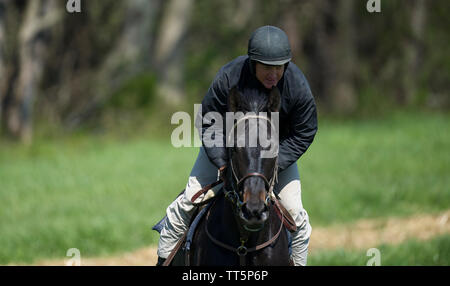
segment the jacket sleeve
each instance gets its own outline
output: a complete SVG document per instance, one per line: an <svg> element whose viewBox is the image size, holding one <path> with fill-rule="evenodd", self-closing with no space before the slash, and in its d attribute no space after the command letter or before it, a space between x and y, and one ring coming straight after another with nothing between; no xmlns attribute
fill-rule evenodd
<svg viewBox="0 0 450 286"><path fill-rule="evenodd" d="M225 117L227 109L227 97L229 89L229 82L227 76L223 71L219 71L208 90L202 102L202 118L196 117L196 125L202 137L202 144L205 149L207 155L212 163L218 168L226 165L228 160L225 145L226 136L224 135Z"/></svg>
<svg viewBox="0 0 450 286"><path fill-rule="evenodd" d="M290 125L289 127L290 131L288 136L280 142L278 163L279 165L279 171L284 170L299 159L306 151L312 142L318 129L317 124L317 114L315 102L308 84L305 82L299 91L302 95L297 97L293 107L290 113Z"/></svg>

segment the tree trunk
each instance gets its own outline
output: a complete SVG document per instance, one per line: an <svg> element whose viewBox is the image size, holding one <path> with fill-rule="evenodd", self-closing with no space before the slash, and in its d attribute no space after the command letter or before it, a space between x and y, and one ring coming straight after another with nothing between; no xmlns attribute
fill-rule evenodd
<svg viewBox="0 0 450 286"><path fill-rule="evenodd" d="M255 0L247 0L241 1L236 2L228 1L224 13L229 20L228 24L235 29L244 29L247 24L252 20L252 16L255 12Z"/></svg>
<svg viewBox="0 0 450 286"><path fill-rule="evenodd" d="M153 36L152 31L156 21L156 13L159 9L160 1L134 0L127 2L127 10L124 21L125 23L116 48L111 51L100 69L100 77L105 79L101 81L114 85L120 85L124 78L119 78L113 75L121 74L121 76L127 78L146 68L150 65L150 51L153 40ZM123 71L125 67L126 72L119 73L119 71Z"/></svg>
<svg viewBox="0 0 450 286"><path fill-rule="evenodd" d="M57 0L34 0L27 3L22 21L19 29L17 46L19 51L18 56L17 79L13 84L9 107L6 111L6 132L24 143L30 143L32 139L33 107L35 99L39 91L39 82L42 76L44 59L47 43L43 35L59 20L61 15L57 7Z"/></svg>
<svg viewBox="0 0 450 286"><path fill-rule="evenodd" d="M302 41L302 35L298 23L298 19L300 11L299 6L306 3L302 1L294 0L284 1L282 6L281 17L282 21L281 22L281 28L285 31L288 36L291 48L292 56L293 54L293 59L300 58L301 53Z"/></svg>
<svg viewBox="0 0 450 286"><path fill-rule="evenodd" d="M354 1L352 0L339 1L337 17L336 48L334 56L338 64L336 67L333 86L335 91L332 102L333 106L336 106L338 113L349 113L354 111L357 107L357 99L354 88L354 76L356 60L355 51L355 32L353 18L353 11Z"/></svg>
<svg viewBox="0 0 450 286"><path fill-rule="evenodd" d="M426 5L425 0L411 0L409 5L410 29L410 36L404 40L404 52L405 60L402 83L403 87L402 89L403 93L399 97L400 103L407 105L411 103L414 99L414 95L418 86L416 85L419 78L419 68L422 60L423 40L423 33L425 25L426 15Z"/></svg>
<svg viewBox="0 0 450 286"><path fill-rule="evenodd" d="M5 55L6 51L5 50L6 46L5 33L5 11L6 7L4 1L0 1L0 126L2 126L3 112L3 101L5 97L7 80L6 79L6 63L5 59L6 59Z"/></svg>
<svg viewBox="0 0 450 286"><path fill-rule="evenodd" d="M71 128L75 127L94 114L107 102L117 89L125 81L146 69L150 66L150 57L152 44L154 40L154 36L152 32L156 23L157 13L161 5L161 1L134 0L126 1L125 8L126 9L123 28L118 38L116 47L114 46L98 69L95 72L95 87L94 98L89 100L85 105L78 109L73 111L65 120L65 125ZM63 79L66 84L70 85L70 78ZM68 89L61 89L62 92Z"/></svg>
<svg viewBox="0 0 450 286"><path fill-rule="evenodd" d="M8 111L12 101L12 86L15 78L17 57L17 47L19 24L22 18L20 9L12 0L0 0L0 62L1 60L0 69L0 124L2 133L8 136L12 136L8 130L7 126L8 124Z"/></svg>
<svg viewBox="0 0 450 286"><path fill-rule="evenodd" d="M353 18L352 19L354 2L350 0L336 2L320 1L316 8L318 9L315 26L317 55L317 67L321 82L322 101L330 110L344 114L353 112L357 106L357 100L354 88L354 70L356 58L355 54L355 50Z"/></svg>
<svg viewBox="0 0 450 286"><path fill-rule="evenodd" d="M158 93L166 103L172 104L176 104L182 101L184 97L183 85L184 81L183 76L183 72L184 50L182 42L184 39L190 19L193 2L192 0L172 0L167 4L159 30L154 59L159 75L159 80Z"/></svg>

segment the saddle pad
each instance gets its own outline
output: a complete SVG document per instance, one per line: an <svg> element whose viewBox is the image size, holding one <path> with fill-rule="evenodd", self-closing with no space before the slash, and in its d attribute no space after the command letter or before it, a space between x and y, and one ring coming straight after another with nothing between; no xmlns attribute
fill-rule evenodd
<svg viewBox="0 0 450 286"><path fill-rule="evenodd" d="M165 216L156 224L152 227L152 230L154 230L158 232L158 233L162 233L161 232L164 226L165 222L167 219L167 215Z"/></svg>

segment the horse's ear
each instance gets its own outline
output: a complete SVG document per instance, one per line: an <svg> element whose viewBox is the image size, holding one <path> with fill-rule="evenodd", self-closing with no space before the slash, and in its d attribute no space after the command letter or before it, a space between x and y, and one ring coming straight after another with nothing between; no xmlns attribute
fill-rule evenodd
<svg viewBox="0 0 450 286"><path fill-rule="evenodd" d="M278 112L280 108L280 94L279 90L275 85L271 90L269 95L268 106L268 110L271 112Z"/></svg>
<svg viewBox="0 0 450 286"><path fill-rule="evenodd" d="M234 87L232 87L229 93L228 100L228 107L231 112L237 112L239 106L240 94L235 85Z"/></svg>

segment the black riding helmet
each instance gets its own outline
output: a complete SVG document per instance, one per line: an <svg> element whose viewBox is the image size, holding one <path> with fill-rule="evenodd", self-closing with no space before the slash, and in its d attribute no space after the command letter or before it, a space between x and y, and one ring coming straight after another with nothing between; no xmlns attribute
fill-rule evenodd
<svg viewBox="0 0 450 286"><path fill-rule="evenodd" d="M254 31L251 36L248 43L248 55L251 63L252 72L254 72L254 62L257 61L269 65L285 65L285 69L292 57L291 50L288 38L284 31L274 26L267 25L259 28Z"/></svg>

